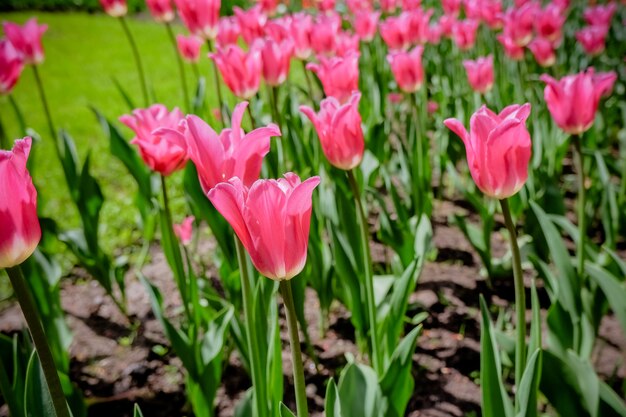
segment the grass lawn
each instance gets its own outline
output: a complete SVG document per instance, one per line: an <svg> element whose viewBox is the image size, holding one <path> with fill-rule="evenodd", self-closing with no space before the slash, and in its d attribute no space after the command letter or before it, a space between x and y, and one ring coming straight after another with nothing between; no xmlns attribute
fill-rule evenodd
<svg viewBox="0 0 626 417"><path fill-rule="evenodd" d="M67 130L75 140L80 160L91 152L93 175L99 180L106 198L103 210L100 232L105 246L110 248L134 240L138 235L132 232L136 211L133 207L134 184L123 165L110 154L108 141L90 108L95 107L113 121L129 110L114 84L113 76L119 81L138 106L142 104L140 85L130 48L119 21L104 14L31 12L33 13L0 13L0 19L21 23L33 16L50 27L43 37L46 60L39 68L56 126ZM64 228L77 226L78 216L68 194L59 162L55 154L31 68L26 68L13 94L25 117L27 125L41 135L43 141L37 145L33 161L36 167L34 174L36 184L45 206L43 214L54 218ZM146 14L128 21L142 55L149 82L157 100L171 108L181 104L180 83L176 61L165 27L152 21ZM0 97L0 117L11 139L23 136L7 97ZM170 182L177 215L175 221L180 220L184 214L180 177L175 176ZM208 78L210 106L215 107L216 99L211 93L213 82L209 59L203 59L200 65L201 72ZM190 66L186 65L188 85L195 87L195 78ZM129 140L132 132L124 126L123 132ZM182 32L185 28L175 24L175 32Z"/></svg>

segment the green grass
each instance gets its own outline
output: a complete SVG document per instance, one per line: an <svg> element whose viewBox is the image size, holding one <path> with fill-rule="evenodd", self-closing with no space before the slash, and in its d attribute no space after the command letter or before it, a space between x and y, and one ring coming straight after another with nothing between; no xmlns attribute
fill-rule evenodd
<svg viewBox="0 0 626 417"><path fill-rule="evenodd" d="M130 48L118 20L103 14L22 12L0 14L0 19L22 23L33 15L50 26L43 39L46 58L40 70L46 92L56 126L67 130L76 142L79 157L82 161L91 152L92 174L99 180L106 198L102 213L100 232L105 246L110 248L129 243L139 235L132 231L137 212L133 205L134 183L121 163L110 154L108 141L90 108L95 107L120 126L116 119L129 110L115 86L112 77L117 79L139 107L143 104L137 72ZM74 206L71 202L47 127L45 118L31 68L26 68L13 94L25 117L27 125L41 135L42 139L34 151L34 179L44 205L43 214L52 217L64 228L76 227L79 220ZM150 88L158 101L170 107L181 106L180 82L174 53L164 26L142 17L129 19L130 28L135 37L143 59ZM7 97L0 97L0 117L11 139L23 137ZM184 214L180 176L175 176L170 182L177 214L175 220L180 220ZM210 107L216 107L215 98L210 94L213 81L209 59L203 59L200 65L201 73L208 77L209 87ZM195 78L190 67L186 65L188 86L195 86ZM132 136L132 132L124 126L121 130L129 140ZM175 32L182 32L183 28L176 25Z"/></svg>

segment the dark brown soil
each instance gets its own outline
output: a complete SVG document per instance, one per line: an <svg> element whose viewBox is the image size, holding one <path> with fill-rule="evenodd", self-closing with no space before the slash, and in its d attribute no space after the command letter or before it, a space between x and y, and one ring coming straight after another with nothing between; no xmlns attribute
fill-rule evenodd
<svg viewBox="0 0 626 417"><path fill-rule="evenodd" d="M89 417L132 416L132 403L138 403L147 417L173 417L191 414L185 402L183 369L180 361L166 348L168 343L151 311L147 294L131 271L127 278L127 292L129 309L136 322L131 324L119 313L95 281L71 278L64 280L62 291L63 304L74 339L70 351L72 357L71 376L84 392L90 404ZM494 289L490 290L480 272L480 260L459 230L448 225L448 217L453 213L469 214L466 209L451 202L445 201L437 204L433 221L434 235L433 244L438 250L436 261L427 263L419 280L416 292L410 296L409 316L424 311L430 313L413 357L416 385L406 415L413 417L459 417L474 414L480 416L480 390L477 384L480 359L478 311L478 294L482 293L495 304L503 306L512 304L513 292L510 278L497 281ZM305 364L310 407L313 416L323 416L323 398L326 380L346 363L345 352L358 356L348 312L339 304L334 305L331 312L329 331L323 338L319 335L318 316L319 306L314 291L308 289L306 307L310 334L320 361L318 372L309 358ZM598 372L606 379L622 381L626 378L626 341L619 325L613 316L607 316L602 324L594 356ZM216 403L219 417L233 416L235 405L251 383L236 355L231 354ZM157 247L150 265L143 270L146 277L159 287L164 295L167 314L174 317L177 313L180 301L168 267ZM9 305L0 314L0 333L14 333L22 327L22 317L17 305ZM286 383L286 403L295 409L291 384L291 368L289 354L285 351L283 355ZM493 239L493 256L503 256L507 250L506 239L497 233ZM210 253L211 241L206 241L202 250ZM287 335L282 331L283 346L288 346ZM6 408L0 408L0 416L7 416ZM540 289L542 300L547 301L546 294Z"/></svg>

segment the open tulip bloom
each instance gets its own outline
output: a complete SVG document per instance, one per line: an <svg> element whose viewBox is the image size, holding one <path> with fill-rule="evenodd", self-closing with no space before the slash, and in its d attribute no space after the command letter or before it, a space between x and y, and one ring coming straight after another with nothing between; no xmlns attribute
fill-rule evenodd
<svg viewBox="0 0 626 417"><path fill-rule="evenodd" d="M21 26L12 22L3 22L3 29L6 36L18 53L23 62L28 65L36 65L41 64L44 60L44 52L41 39L48 27L47 25L38 25L36 17L28 20L25 24Z"/></svg>
<svg viewBox="0 0 626 417"><path fill-rule="evenodd" d="M19 79L24 67L23 61L12 43L6 39L2 39L0 42L0 95L10 94Z"/></svg>

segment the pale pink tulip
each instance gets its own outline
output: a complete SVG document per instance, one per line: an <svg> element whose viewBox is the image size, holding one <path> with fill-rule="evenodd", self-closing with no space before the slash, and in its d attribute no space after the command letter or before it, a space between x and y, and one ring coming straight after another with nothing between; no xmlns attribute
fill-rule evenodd
<svg viewBox="0 0 626 417"><path fill-rule="evenodd" d="M178 49L180 54L186 61L194 63L199 61L200 55L200 50L203 43L202 39L194 35L186 36L180 34L176 36L177 44Z"/></svg>
<svg viewBox="0 0 626 417"><path fill-rule="evenodd" d="M34 65L41 64L44 60L44 52L41 39L48 27L46 24L38 25L36 18L31 18L22 26L12 22L3 22L3 29L6 36L18 53L22 61L27 65Z"/></svg>
<svg viewBox="0 0 626 417"><path fill-rule="evenodd" d="M218 30L219 16L221 4L221 0L174 0L180 16L187 29L193 34L207 40L215 40Z"/></svg>
<svg viewBox="0 0 626 417"><path fill-rule="evenodd" d="M462 62L466 70L469 84L474 91L484 94L489 91L490 91L494 83L493 55L490 55L486 57L481 57L475 60L466 60Z"/></svg>
<svg viewBox="0 0 626 417"><path fill-rule="evenodd" d="M155 20L155 21L163 23L164 22L170 22L174 20L175 14L172 3L172 0L146 0L146 3L151 14Z"/></svg>
<svg viewBox="0 0 626 417"><path fill-rule="evenodd" d="M223 48L218 48L216 53L210 54L210 58L214 60L220 72L225 83L235 96L244 99L249 99L257 93L260 84L262 69L262 62L260 49L258 43L254 43L248 52L243 50L237 45L228 45Z"/></svg>
<svg viewBox="0 0 626 417"><path fill-rule="evenodd" d="M20 55L9 40L5 39L0 39L0 95L5 95L10 94L21 75L24 65Z"/></svg>
<svg viewBox="0 0 626 417"><path fill-rule="evenodd" d="M309 63L306 68L314 72L318 77L322 83L324 91L327 97L335 97L342 103L348 100L354 91L358 90L358 85L359 69L358 65L359 53L351 53L344 57L335 57L328 59L320 56L320 64Z"/></svg>
<svg viewBox="0 0 626 417"><path fill-rule="evenodd" d="M423 46L418 46L409 52L393 52L388 55L387 59L391 67L392 72L399 87L403 91L407 93L413 93L421 88L424 78L424 72L422 62Z"/></svg>
<svg viewBox="0 0 626 417"><path fill-rule="evenodd" d="M173 230L176 236L183 245L188 245L192 242L193 232L193 224L195 220L195 216L188 216L179 224L173 224Z"/></svg>

